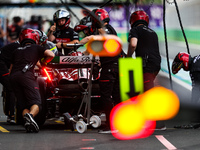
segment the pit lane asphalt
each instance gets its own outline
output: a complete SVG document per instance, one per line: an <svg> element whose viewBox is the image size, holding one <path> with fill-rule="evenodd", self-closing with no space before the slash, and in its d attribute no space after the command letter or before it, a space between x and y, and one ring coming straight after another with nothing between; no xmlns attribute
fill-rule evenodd
<svg viewBox="0 0 200 150"><path fill-rule="evenodd" d="M0 150L26 150L24 149L33 150L72 150L85 149L108 150L118 149L123 150L164 150L168 149L189 150L200 150L200 129L175 129L174 126L177 125L182 125L190 123L190 118L193 118L196 114L198 108L190 106L189 102L190 100L191 91L177 83L173 81L173 89L177 94L181 102L181 108L177 116L170 120L164 121L167 128L167 131L155 131L152 135L147 138L122 141L116 139L110 134L99 134L97 129L89 128L85 133L81 134L77 132L73 132L65 129L64 124L59 120L47 120L43 127L41 128L39 133L35 134L26 133L24 127L20 125L10 125L6 122L6 118L3 113L2 106L2 99L0 96ZM170 88L170 83L168 77L160 73L157 78L156 82L157 84L165 87ZM0 91L2 91L2 86L0 86Z"/></svg>
<svg viewBox="0 0 200 150"><path fill-rule="evenodd" d="M177 116L170 120L164 121L167 128L167 131L156 131L150 136L148 138L123 141L116 139L110 134L99 134L97 129L89 128L85 133L81 134L75 131L66 130L64 124L59 120L47 120L43 127L41 128L39 133L26 133L24 127L20 125L10 125L6 122L6 118L3 113L1 106L0 108L0 150L23 150L27 149L32 150L64 150L68 149L70 150L87 149L110 150L114 149L139 150L159 150L170 149L170 146L174 146L173 149L190 150L199 150L200 144L199 140L200 136L200 129L175 129L173 125L181 125L190 123L190 118L194 116L191 113L193 109L184 105L183 105L180 110ZM184 100L185 101L189 100L190 98L191 91L173 82L174 91L176 92L180 99L180 101ZM159 75L156 81L157 84L170 88L169 79L165 77L167 76ZM165 140L160 140L164 143L162 143L157 139L163 139L157 137L164 137ZM0 98L1 105L2 107L2 98Z"/></svg>

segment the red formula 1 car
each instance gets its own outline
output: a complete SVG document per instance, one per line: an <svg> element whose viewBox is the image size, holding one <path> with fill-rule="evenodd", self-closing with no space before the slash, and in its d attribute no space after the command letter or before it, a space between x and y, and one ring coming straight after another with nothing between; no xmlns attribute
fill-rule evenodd
<svg viewBox="0 0 200 150"><path fill-rule="evenodd" d="M97 127L101 125L101 121L99 117L102 114L100 100L100 94L98 80L100 75L99 68L99 60L89 55L84 55L80 52L72 52L67 56L56 56L46 67L42 69L42 73L39 74L37 78L39 84L40 92L42 100L42 110L36 119L37 123L41 125L49 118L58 118L63 116L66 126L71 128L72 130L77 129L80 133L85 131L87 128L87 124L92 124L93 127Z"/></svg>

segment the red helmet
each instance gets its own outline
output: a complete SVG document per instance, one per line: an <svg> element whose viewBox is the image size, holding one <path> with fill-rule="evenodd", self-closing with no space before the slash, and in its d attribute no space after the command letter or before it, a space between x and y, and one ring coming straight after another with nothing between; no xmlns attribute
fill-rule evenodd
<svg viewBox="0 0 200 150"><path fill-rule="evenodd" d="M182 68L186 71L190 70L189 69L189 68L191 57L189 54L183 52L179 52L174 59L172 65L172 73L174 74L178 73L178 71Z"/></svg>
<svg viewBox="0 0 200 150"><path fill-rule="evenodd" d="M26 29L22 30L19 36L19 41L22 46L24 46L25 43L39 44L39 34L33 29L27 28L29 29Z"/></svg>
<svg viewBox="0 0 200 150"><path fill-rule="evenodd" d="M104 9L100 8L99 9L95 9L95 14L98 18L99 17L100 20L104 22L109 22L110 20L108 12Z"/></svg>
<svg viewBox="0 0 200 150"><path fill-rule="evenodd" d="M148 14L144 11L142 10L138 10L140 11L136 11L131 14L129 24L130 22L131 27L134 26L139 25L137 24L142 23L148 26L149 22L149 18Z"/></svg>
<svg viewBox="0 0 200 150"><path fill-rule="evenodd" d="M96 17L100 19L99 20L95 19L97 18L91 17L92 21L92 26L90 30L92 30L89 32L93 33L94 32L96 28L101 28L102 26L100 22L98 21L100 20L104 23L109 23L110 20L108 12L104 9L101 8L95 9L92 11L95 15L96 16L98 16Z"/></svg>
<svg viewBox="0 0 200 150"><path fill-rule="evenodd" d="M67 10L61 9L60 9L56 11L53 16L53 20L56 24L57 27L62 30L65 29L67 29L69 27L70 21L70 14ZM65 18L66 20L64 25L59 26L57 21L62 18Z"/></svg>

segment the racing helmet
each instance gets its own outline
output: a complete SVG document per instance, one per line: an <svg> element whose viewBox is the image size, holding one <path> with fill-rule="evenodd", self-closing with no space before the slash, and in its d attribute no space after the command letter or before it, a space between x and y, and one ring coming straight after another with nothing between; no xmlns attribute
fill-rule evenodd
<svg viewBox="0 0 200 150"><path fill-rule="evenodd" d="M70 14L67 10L63 9L60 9L56 11L53 16L53 21L55 22L57 27L62 30L65 29L67 29L69 27L70 21ZM59 26L58 24L58 20L62 18L65 18L66 19L65 24Z"/></svg>
<svg viewBox="0 0 200 150"><path fill-rule="evenodd" d="M47 36L43 31L39 30L35 30L39 35L39 44L42 45L47 43L48 37Z"/></svg>
<svg viewBox="0 0 200 150"><path fill-rule="evenodd" d="M19 37L19 41L22 46L23 46L27 43L35 44L39 44L39 35L34 29L28 28L27 29L23 29L20 34Z"/></svg>
<svg viewBox="0 0 200 150"><path fill-rule="evenodd" d="M181 52L179 52L174 59L172 65L172 73L174 74L178 73L178 72L182 67L185 71L189 71L190 62L192 57L187 53Z"/></svg>
<svg viewBox="0 0 200 150"><path fill-rule="evenodd" d="M91 32L95 32L93 31L97 28L101 28L101 25L99 21L100 20L104 23L109 23L110 20L108 12L104 9L100 8L96 9L95 9L92 11L95 15L96 16L100 19L98 21L96 18L92 17L92 25Z"/></svg>
<svg viewBox="0 0 200 150"><path fill-rule="evenodd" d="M89 28L87 25L78 25L74 27L74 31L77 32L80 38L84 38L84 37L88 36ZM88 32L87 33L87 31L88 31Z"/></svg>
<svg viewBox="0 0 200 150"><path fill-rule="evenodd" d="M89 16L87 16L83 18L79 21L81 22L75 26L74 29L75 32L80 32L84 30L90 26L91 26L91 21Z"/></svg>
<svg viewBox="0 0 200 150"><path fill-rule="evenodd" d="M131 27L136 26L141 23L146 25L147 27L149 23L149 18L148 14L144 11L143 10L139 10L134 12L133 12L130 17L129 24L130 22Z"/></svg>
<svg viewBox="0 0 200 150"><path fill-rule="evenodd" d="M99 17L99 19L105 23L105 22L109 23L110 20L108 12L104 9L100 8L99 9L95 9L94 12L97 17Z"/></svg>
<svg viewBox="0 0 200 150"><path fill-rule="evenodd" d="M89 16L87 16L81 19L79 24L82 25L89 25L90 24L91 26L91 17Z"/></svg>
<svg viewBox="0 0 200 150"><path fill-rule="evenodd" d="M74 31L78 33L79 35L79 37L84 38L86 36L92 35L90 33L91 23L92 25L91 20L91 19L88 15L87 17L85 17L81 19L79 24L74 27Z"/></svg>

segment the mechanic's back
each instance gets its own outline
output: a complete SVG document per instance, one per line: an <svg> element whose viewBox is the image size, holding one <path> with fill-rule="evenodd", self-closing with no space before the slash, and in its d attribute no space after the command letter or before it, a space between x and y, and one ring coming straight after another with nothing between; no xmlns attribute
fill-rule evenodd
<svg viewBox="0 0 200 150"><path fill-rule="evenodd" d="M45 58L43 60L45 64L51 61L55 55L54 54L53 52L37 44L39 44L39 36L37 32L36 32L32 29L26 29L21 32L19 39L19 41L22 47L20 47L13 52L13 54L11 68L10 80L12 85L14 89L15 94L17 98L17 111L21 113L18 113L23 116L25 123L24 125L27 132L38 132L39 128L37 124L34 120L34 118L39 112L41 108L41 99L39 91L39 87L35 77L34 74L34 68L37 62L43 58Z"/></svg>

